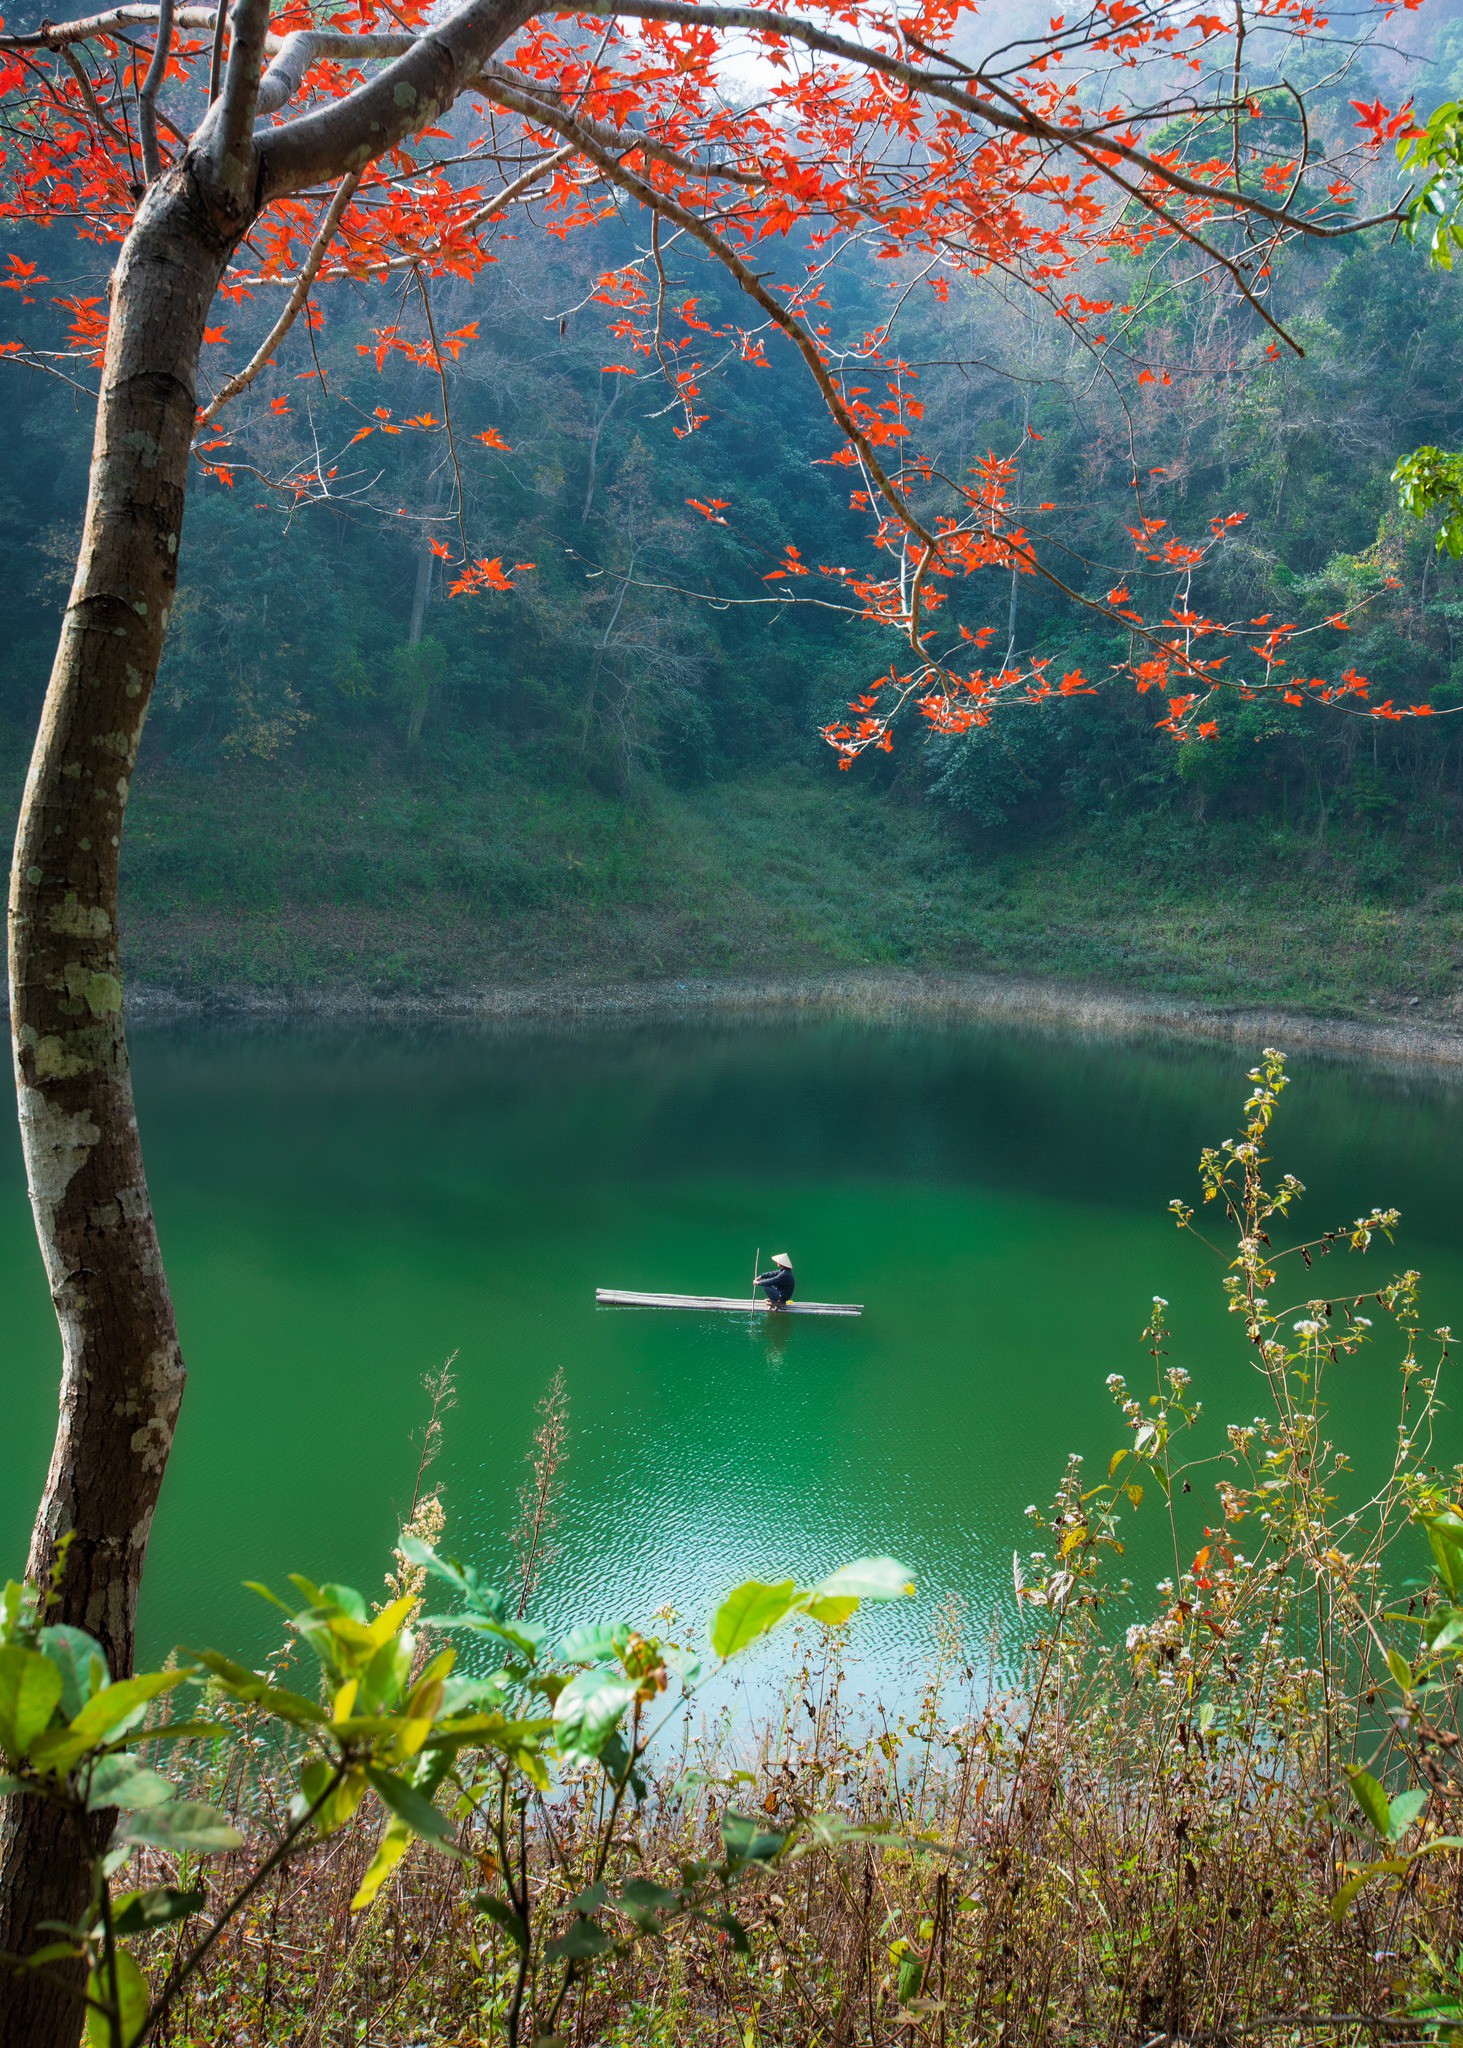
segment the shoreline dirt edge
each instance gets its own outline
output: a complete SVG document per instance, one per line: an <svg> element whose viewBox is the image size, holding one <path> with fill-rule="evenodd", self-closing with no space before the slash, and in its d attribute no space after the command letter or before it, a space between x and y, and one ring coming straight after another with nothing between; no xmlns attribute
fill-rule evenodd
<svg viewBox="0 0 1463 2048"><path fill-rule="evenodd" d="M1259 1004L1223 1004L1197 999L1114 991L1089 985L973 973L868 971L789 977L670 978L646 983L575 984L557 981L417 994L374 994L362 989L270 994L244 988L225 988L196 995L141 985L127 991L127 1018L140 1027L195 1021L255 1023L510 1024L525 1022L624 1021L695 1014L753 1016L842 1015L876 1021L985 1021L1112 1037L1164 1035L1310 1051L1364 1060L1441 1067L1463 1066L1463 1028L1426 1020L1327 1018Z"/></svg>

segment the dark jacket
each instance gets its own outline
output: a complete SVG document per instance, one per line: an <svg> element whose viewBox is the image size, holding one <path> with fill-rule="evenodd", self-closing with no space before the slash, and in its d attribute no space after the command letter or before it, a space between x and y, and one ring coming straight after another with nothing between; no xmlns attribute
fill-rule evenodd
<svg viewBox="0 0 1463 2048"><path fill-rule="evenodd" d="M767 1272L757 1276L756 1284L770 1294L775 1294L784 1304L792 1299L795 1289L794 1274L790 1268L774 1267Z"/></svg>

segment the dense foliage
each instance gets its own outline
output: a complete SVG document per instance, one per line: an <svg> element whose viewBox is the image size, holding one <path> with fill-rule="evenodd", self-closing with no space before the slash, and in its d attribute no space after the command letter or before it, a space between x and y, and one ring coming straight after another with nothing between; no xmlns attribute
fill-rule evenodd
<svg viewBox="0 0 1463 2048"><path fill-rule="evenodd" d="M857 559L868 515L850 508L824 405L789 348L713 374L704 425L687 436L657 379L605 370L617 351L594 281L645 237L632 208L590 245L508 222L482 278L433 287L437 332L466 337L436 370L379 341L423 329L423 306L401 285L332 290L228 416L236 441L190 497L180 597L140 766L137 815L126 849L134 960L150 978L197 984L346 980L389 988L500 975L679 971L885 961L1051 968L1198 991L1344 1003L1382 989L1370 957L1380 943L1423 999L1452 989L1451 930L1360 934L1372 907L1426 910L1457 869L1463 738L1458 718L1381 720L1313 702L1228 701L1208 742L1181 745L1158 727L1164 705L1121 678L1098 693L1003 705L990 725L947 738L908 713L892 754L867 753L844 779L818 733L889 655L888 639L770 575L793 545L809 563ZM1058 565L1085 597L1139 585L1131 539L1136 461L1145 514L1184 534L1245 514L1196 579L1195 603L1224 618L1350 619L1295 644L1307 669L1365 674L1373 701L1463 703L1463 580L1388 480L1400 454L1463 441L1457 283L1404 243L1291 249L1276 301L1306 356L1279 349L1232 295L1169 293L1127 324L1118 378L1070 331L986 278L921 298L906 339L952 472L996 451L1020 506L1053 505L1068 551ZM10 598L0 622L0 775L17 800L80 527L91 426L85 364L55 359L63 379L0 357L8 466L0 510ZM979 579L992 652L1101 680L1131 657L1128 635L1035 577L993 567ZM37 275L6 302L8 331L44 343L100 288L97 252L21 234L15 250ZM251 353L277 308L264 294L233 304L204 354L215 385ZM1449 100L1463 77L1463 24L1444 25L1414 85L1420 107ZM844 324L872 323L892 296L888 266L863 263L832 285ZM1353 71L1317 107L1343 145L1355 119L1348 95L1401 94L1396 77ZM512 588L448 596L464 535L500 559ZM693 259L671 272L712 325L735 311L732 285ZM1310 939L1275 947L1297 861L1315 876ZM268 487L309 462L318 440L338 466L324 500ZM1113 256L1083 286L1115 297ZM1241 946L1222 907L1249 897ZM1397 190L1379 161L1370 205Z"/></svg>
<svg viewBox="0 0 1463 2048"><path fill-rule="evenodd" d="M331 764L417 786L484 773L563 797L576 786L613 793L741 778L774 762L832 768L816 733L883 657L876 633L765 579L793 544L807 561L843 560L860 546L822 403L789 349L718 376L706 425L687 437L655 382L606 371L605 308L587 302L605 247L504 237L485 283L437 288L437 331L469 333L439 375L378 338L412 329L410 294L375 287L329 298L312 334L236 405L248 459L205 481L189 507L183 588L148 736L148 777L228 780L241 766ZM1128 323L1127 354L1167 368L1134 395L1043 310L1008 302L986 281L958 280L918 315L921 373L939 406L951 468L995 452L1013 461L1013 494L1060 507L1073 584L1096 598L1136 577L1128 537L1137 449L1144 513L1187 533L1236 511L1246 519L1203 570L1199 600L1217 616L1315 619L1370 600L1349 626L1306 641L1298 662L1367 675L1373 700L1463 702L1463 584L1396 504L1388 473L1404 449L1463 438L1453 362L1461 325L1455 284L1403 245L1291 251L1283 309L1306 357L1275 349L1244 306L1218 292L1164 298ZM1463 762L1458 722L1351 718L1312 701L1229 703L1210 743L1179 746L1157 729L1162 703L1122 688L1006 708L990 725L953 738L906 730L892 761L862 760L859 776L938 803L976 828L1158 813L1261 822L1319 837L1349 824L1384 840L1379 873L1411 842L1454 838ZM0 668L5 753L14 776L29 744L75 546L89 443L89 407L73 388L13 361L2 389L9 463L0 521L11 576ZM997 645L1099 678L1130 658L1126 635L1033 577L990 569L985 601ZM467 532L510 566L511 589L448 598L459 521L448 510L454 458L462 465ZM268 485L326 433L348 446L328 497L292 506ZM258 338L273 307L240 303L209 353L229 369ZM840 285L844 319L876 311L890 284L866 269ZM699 290L699 315L714 323L735 293L693 264L672 282ZM39 332L48 296L84 290L81 272L31 285L35 313L16 305L18 332ZM1447 91L1459 32L1446 28L1429 77ZM629 219L615 233L628 260L639 231ZM726 524L695 510L715 488ZM1327 111L1341 123L1353 76ZM455 447L439 429L449 401Z"/></svg>
<svg viewBox="0 0 1463 2048"><path fill-rule="evenodd" d="M727 580L724 555L686 504L713 463L732 472L753 498L755 523L774 552L801 530L834 539L840 525L813 459L827 443L827 422L790 361L726 387L727 404L694 444L682 444L660 413L665 399L598 370L607 348L602 307L560 318L591 284L578 251L507 246L489 289L434 294L438 326L478 329L449 370L471 528L508 561L532 561L512 593L451 601L430 541L457 537L446 503L452 458L440 432L396 424L443 414L437 374L389 353L376 368L373 331L392 319L393 295L363 292L358 308L336 298L313 344L330 396L292 375L311 355L297 353L252 413L249 458L271 472L284 469L323 413L338 445L361 420L374 431L328 499L291 509L241 468L230 486L206 480L191 501L183 552L187 567L148 744L159 764L382 751L390 758L477 744L536 772L619 783L636 771L695 779L805 732L831 696L814 681L831 651L819 620L797 618L771 631L770 607L718 613L658 585L714 590ZM15 567L5 625L4 701L10 749L29 743L74 551L89 447L87 409L65 389L9 365L5 547ZM764 407L771 381L788 430L769 438ZM265 317L245 305L230 333L262 332ZM492 429L502 449L471 439Z"/></svg>
<svg viewBox="0 0 1463 2048"><path fill-rule="evenodd" d="M454 600L429 542L453 541L445 436L404 422L441 419L443 390L436 373L374 344L403 312L400 293L364 289L329 312L244 409L250 462L193 495L182 593L148 741L152 773L180 765L226 776L231 762L349 758L415 777L449 761L495 765L528 782L624 789L648 777L680 785L736 776L779 756L819 763L818 732L880 656L875 634L762 579L793 543L808 560L837 560L857 549L860 525L828 456L827 414L790 350L719 378L708 424L686 438L656 385L605 371L604 309L584 304L595 273L575 245L504 241L487 285L438 290L438 329L475 328L447 369L471 533L507 562L532 562L507 591ZM1246 523L1205 570L1204 602L1218 615L1316 616L1374 597L1350 628L1306 649L1315 666L1352 664L1382 697L1459 702L1463 586L1394 502L1387 476L1404 448L1463 437L1453 362L1460 322L1456 285L1401 246L1291 252L1286 311L1305 360L1271 348L1245 308L1217 293L1159 302L1127 346L1171 370L1133 399L1049 318L967 282L920 316L928 383L957 349L989 366L960 373L949 456L1013 455L1021 501L1059 504L1078 586L1095 594L1130 575L1133 447L1144 462L1144 511L1186 532L1238 510ZM1016 816L1171 810L1263 818L1325 834L1332 818L1391 823L1409 835L1452 834L1463 766L1456 723L1346 718L1314 703L1229 706L1213 743L1180 748L1155 729L1161 708L1125 689L1007 709L989 726L953 739L906 734L893 774L985 827ZM18 363L5 365L6 485L0 519L10 576L0 673L5 751L13 767L28 747L75 547L89 447L89 405L73 390ZM1128 658L1127 637L1031 577L989 571L988 616L1014 650L1099 677ZM325 416L338 443L341 408L365 424L330 498L289 509L258 478L286 470ZM214 349L228 364L262 329L265 313L243 304ZM730 525L710 525L690 505L715 485ZM888 288L866 274L844 288L854 310ZM713 284L699 311L714 321L731 286ZM35 285L38 298L86 278Z"/></svg>

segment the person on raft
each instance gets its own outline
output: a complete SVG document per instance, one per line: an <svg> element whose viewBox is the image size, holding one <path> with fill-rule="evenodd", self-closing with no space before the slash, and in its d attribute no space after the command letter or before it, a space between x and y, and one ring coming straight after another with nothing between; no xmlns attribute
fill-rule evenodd
<svg viewBox="0 0 1463 2048"><path fill-rule="evenodd" d="M772 1269L756 1276L756 1284L765 1293L770 1311L781 1311L786 1309L795 1292L795 1280L791 1259L786 1253L774 1255Z"/></svg>

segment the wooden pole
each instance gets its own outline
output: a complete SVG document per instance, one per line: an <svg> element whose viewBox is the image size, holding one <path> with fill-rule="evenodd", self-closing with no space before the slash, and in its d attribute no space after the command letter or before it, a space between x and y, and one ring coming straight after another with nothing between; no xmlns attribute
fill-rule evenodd
<svg viewBox="0 0 1463 2048"><path fill-rule="evenodd" d="M759 1245L754 1262L754 1272L751 1293L751 1308L755 1311L756 1303L756 1279L760 1264L760 1247Z"/></svg>

